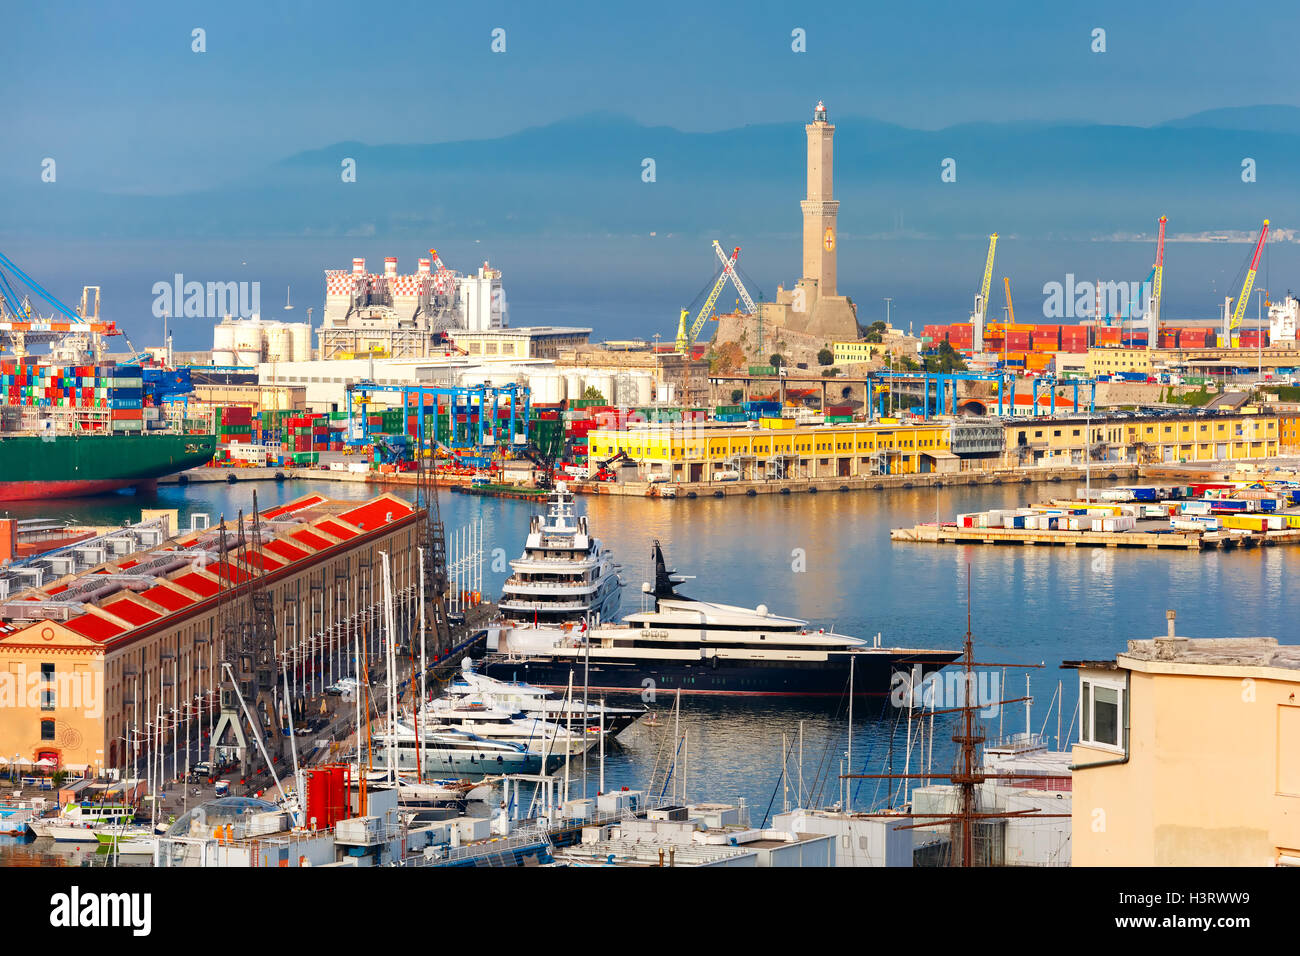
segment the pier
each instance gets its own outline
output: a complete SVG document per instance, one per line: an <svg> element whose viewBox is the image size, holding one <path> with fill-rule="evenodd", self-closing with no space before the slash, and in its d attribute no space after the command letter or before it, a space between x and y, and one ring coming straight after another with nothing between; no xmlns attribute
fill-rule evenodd
<svg viewBox="0 0 1300 956"><path fill-rule="evenodd" d="M1300 543L1300 528L1258 533L1233 533L1229 531L1201 532L1161 532L1141 531L1107 532L1056 530L1032 530L997 528L963 528L955 525L930 523L891 530L891 541L900 542L972 545L1004 545L1109 548L1135 548L1190 551L1245 548Z"/></svg>
<svg viewBox="0 0 1300 956"><path fill-rule="evenodd" d="M962 486L1052 483L1084 479L1087 470L1082 465L1063 467L1038 467L1030 469L966 471L962 472L752 480L655 483L629 481L607 482L571 482L570 486L576 493L619 495L637 497L672 497L686 499L782 494L938 488ZM1140 478L1141 466L1135 463L1108 463L1103 467L1093 466L1090 477L1095 481ZM673 489L669 496L663 494L664 488Z"/></svg>

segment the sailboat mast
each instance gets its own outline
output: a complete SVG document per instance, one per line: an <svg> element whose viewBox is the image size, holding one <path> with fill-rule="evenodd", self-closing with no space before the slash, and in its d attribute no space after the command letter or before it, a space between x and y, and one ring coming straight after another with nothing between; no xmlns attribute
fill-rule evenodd
<svg viewBox="0 0 1300 956"><path fill-rule="evenodd" d="M852 773L853 766L852 757L853 733L853 707L855 668L856 658L850 654L849 700L848 709L848 743L846 760L848 772ZM852 813L852 786L846 782L845 797L845 808L847 812Z"/></svg>

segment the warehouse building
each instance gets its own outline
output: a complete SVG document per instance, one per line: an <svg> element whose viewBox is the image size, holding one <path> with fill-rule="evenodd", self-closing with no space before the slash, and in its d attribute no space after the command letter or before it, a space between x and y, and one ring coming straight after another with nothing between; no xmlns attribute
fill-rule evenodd
<svg viewBox="0 0 1300 956"><path fill-rule="evenodd" d="M170 752L177 732L188 735L190 719L203 728L211 727L231 615L248 603L249 583L259 578L270 601L281 654L287 649L296 661L330 647L339 660L350 658L354 634L372 654L374 609L383 596L381 550L390 554L394 594L409 594L416 581L424 512L388 493L365 503L333 501L314 495L260 513L260 547L254 547L250 521L243 531L245 546L236 547L239 530L227 526L225 561L218 527L193 531L10 596L0 607L0 650L7 666L0 676L0 752L19 762L48 761L69 771L130 772L146 727L156 727L161 707L164 745Z"/></svg>
<svg viewBox="0 0 1300 956"><path fill-rule="evenodd" d="M1089 450L1093 462L1173 463L1266 458L1280 454L1281 429L1278 415L1240 413L1221 415L1191 413L1177 416L1090 419L1085 416L1017 421L1007 424L1006 451L1009 464L1030 465L1081 464L1088 460Z"/></svg>

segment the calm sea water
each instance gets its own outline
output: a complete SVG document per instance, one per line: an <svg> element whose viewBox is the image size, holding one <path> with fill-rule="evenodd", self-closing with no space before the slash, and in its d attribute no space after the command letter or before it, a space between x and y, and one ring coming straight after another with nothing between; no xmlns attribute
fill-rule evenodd
<svg viewBox="0 0 1300 956"><path fill-rule="evenodd" d="M1059 669L1063 660L1113 657L1130 640L1164 633L1166 607L1178 610L1180 635L1195 637L1265 635L1293 643L1300 597L1283 582L1298 570L1300 552L1289 548L1203 553L892 544L890 528L983 508L1008 507L1067 493L1066 485L1007 486L672 501L606 497L579 498L579 508L623 565L625 612L638 606L641 582L650 576L650 543L658 538L678 571L697 576L681 589L692 596L751 606L764 602L774 611L893 645L959 648L966 624L967 580L978 661L1043 665L1042 669L1005 671L1004 697L1023 697L1025 673L1031 674L1032 728L1056 736L1057 714L1048 704L1063 685L1062 734L1068 739L1076 701L1075 673ZM782 733L792 749L803 722L805 786L822 805L838 800L840 763L850 743L844 702L814 703L686 699L682 703L681 727L689 736L688 795L693 799L748 802L755 822L782 803ZM142 507L176 507L185 525L191 511L216 515L251 509L253 484L162 487L158 493L8 506L16 517L53 516L105 524L135 519ZM511 558L520 551L530 515L540 507L531 502L446 495L442 509L449 531L480 519L489 556L484 575L486 593L496 593L506 573L491 571L492 548ZM886 704L854 704L853 766L859 773L903 769L906 717ZM630 728L606 756L606 787L646 787L672 726L671 701L655 702L660 726ZM312 492L347 498L369 497L371 488L347 483L296 481L256 485L261 508ZM1016 704L987 721L989 735L1026 728L1024 706ZM934 742L935 770L952 766L951 728L938 718ZM855 784L854 805L860 807L888 796L885 785L863 780ZM595 755L587 763L590 793L598 786ZM793 749L789 761L793 800L798 771Z"/></svg>

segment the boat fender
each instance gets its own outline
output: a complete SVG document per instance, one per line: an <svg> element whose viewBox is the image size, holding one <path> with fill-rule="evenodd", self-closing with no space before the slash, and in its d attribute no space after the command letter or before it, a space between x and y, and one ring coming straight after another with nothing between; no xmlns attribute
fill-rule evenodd
<svg viewBox="0 0 1300 956"><path fill-rule="evenodd" d="M718 659L715 653L710 659L712 669L716 670L718 666Z"/></svg>

